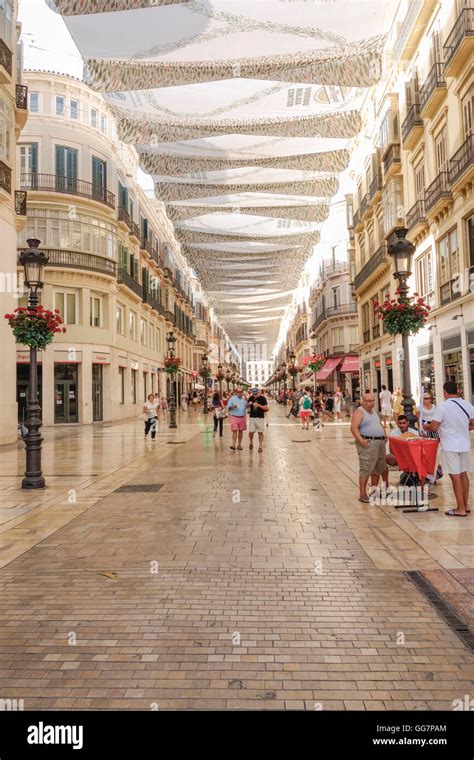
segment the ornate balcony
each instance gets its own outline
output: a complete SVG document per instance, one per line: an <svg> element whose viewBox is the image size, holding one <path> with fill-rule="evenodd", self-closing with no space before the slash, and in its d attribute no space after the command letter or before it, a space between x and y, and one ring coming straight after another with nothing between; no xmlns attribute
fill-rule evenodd
<svg viewBox="0 0 474 760"><path fill-rule="evenodd" d="M409 109L401 128L402 138L402 144L403 148L409 150L413 148L416 144L423 131L423 120L420 115L420 103L414 103Z"/></svg>
<svg viewBox="0 0 474 760"><path fill-rule="evenodd" d="M319 325L328 319L334 317L355 314L357 313L357 305L354 301L349 303L342 303L335 306L325 307L317 316L311 327L312 331L317 329Z"/></svg>
<svg viewBox="0 0 474 760"><path fill-rule="evenodd" d="M446 204L452 197L452 193L449 182L448 173L447 171L441 171L434 181L427 187L425 194L425 212L431 216L435 216Z"/></svg>
<svg viewBox="0 0 474 760"><path fill-rule="evenodd" d="M28 87L25 85L16 84L16 108L20 109L27 110L28 106Z"/></svg>
<svg viewBox="0 0 474 760"><path fill-rule="evenodd" d="M398 174L401 170L401 162L400 143L392 143L385 152L382 163L383 165L384 183L386 183L391 176Z"/></svg>
<svg viewBox="0 0 474 760"><path fill-rule="evenodd" d="M142 237L140 243L140 249L147 252L151 257L152 254L152 246L151 242L147 239Z"/></svg>
<svg viewBox="0 0 474 760"><path fill-rule="evenodd" d="M380 169L377 169L376 175L372 180L370 184L369 193L370 201L375 202L379 198L382 188L383 183L382 182L382 175Z"/></svg>
<svg viewBox="0 0 474 760"><path fill-rule="evenodd" d="M420 113L423 118L431 118L435 113L447 92L447 87L444 75L444 67L442 63L438 62L433 65L420 91Z"/></svg>
<svg viewBox="0 0 474 760"><path fill-rule="evenodd" d="M42 248L49 258L47 267L52 267L90 271L115 277L116 273L116 265L114 261L104 257L80 251L57 249ZM27 249L19 249L20 252Z"/></svg>
<svg viewBox="0 0 474 760"><path fill-rule="evenodd" d="M370 197L369 193L366 193L363 197L360 204L360 212L362 221L365 217L371 216L370 215L369 211L372 212L372 210L370 206Z"/></svg>
<svg viewBox="0 0 474 760"><path fill-rule="evenodd" d="M363 284L370 279L373 274L378 270L386 266L390 261L387 251L387 246L384 242L369 259L360 271L355 275L354 284L355 291L358 291Z"/></svg>
<svg viewBox="0 0 474 760"><path fill-rule="evenodd" d="M131 222L129 213L126 208L125 208L121 206L118 209L118 221L123 223L129 230L130 228Z"/></svg>
<svg viewBox="0 0 474 760"><path fill-rule="evenodd" d="M353 225L354 231L358 231L359 226L363 226L361 220L361 212L359 207L354 213L353 216Z"/></svg>
<svg viewBox="0 0 474 760"><path fill-rule="evenodd" d="M22 173L20 180L21 189L30 191L52 193L52 192L82 197L97 201L106 205L111 208L115 208L115 195L102 186L73 177L68 177L56 175L35 173Z"/></svg>
<svg viewBox="0 0 474 760"><path fill-rule="evenodd" d="M137 280L124 269L120 268L117 274L117 282L126 286L133 292L142 299L143 295L143 288Z"/></svg>
<svg viewBox="0 0 474 760"><path fill-rule="evenodd" d="M380 324L377 324L372 326L372 339L376 339L380 337Z"/></svg>
<svg viewBox="0 0 474 760"><path fill-rule="evenodd" d="M365 344L370 342L371 338L371 336L370 329L363 332L363 343Z"/></svg>
<svg viewBox="0 0 474 760"><path fill-rule="evenodd" d="M130 236L131 238L135 238L138 243L140 240L140 230L139 226L135 221L131 221L130 228Z"/></svg>
<svg viewBox="0 0 474 760"><path fill-rule="evenodd" d="M5 84L11 82L12 72L12 53L6 44L3 39L0 38L0 84Z"/></svg>
<svg viewBox="0 0 474 760"><path fill-rule="evenodd" d="M143 289L142 299L143 303L149 304L155 311L164 316L166 312L160 301L157 297L156 293L150 292Z"/></svg>
<svg viewBox="0 0 474 760"><path fill-rule="evenodd" d="M0 189L11 195L11 172L12 174L11 168L7 166L4 162L0 160Z"/></svg>
<svg viewBox="0 0 474 760"><path fill-rule="evenodd" d="M27 192L23 191L15 190L15 212L17 216L25 216L26 218L27 212Z"/></svg>
<svg viewBox="0 0 474 760"><path fill-rule="evenodd" d="M474 134L470 134L459 149L450 160L448 180L453 191L457 190L473 181L474 175Z"/></svg>
<svg viewBox="0 0 474 760"><path fill-rule="evenodd" d="M406 226L409 234L414 237L417 234L424 228L428 228L428 223L425 214L425 203L424 199L418 199L406 214Z"/></svg>
<svg viewBox="0 0 474 760"><path fill-rule="evenodd" d="M460 72L466 62L468 62L474 51L474 6L470 6L462 9L444 45L445 63L445 76L457 76Z"/></svg>

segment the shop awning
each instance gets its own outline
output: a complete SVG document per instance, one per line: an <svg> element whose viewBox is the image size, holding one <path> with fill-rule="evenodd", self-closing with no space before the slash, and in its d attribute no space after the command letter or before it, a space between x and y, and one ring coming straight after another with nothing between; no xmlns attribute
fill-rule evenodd
<svg viewBox="0 0 474 760"><path fill-rule="evenodd" d="M331 374L332 374L342 361L344 357L333 357L327 359L323 367L316 375L316 381L327 380Z"/></svg>
<svg viewBox="0 0 474 760"><path fill-rule="evenodd" d="M343 361L340 372L354 373L359 372L359 356L355 355L348 355L344 357Z"/></svg>

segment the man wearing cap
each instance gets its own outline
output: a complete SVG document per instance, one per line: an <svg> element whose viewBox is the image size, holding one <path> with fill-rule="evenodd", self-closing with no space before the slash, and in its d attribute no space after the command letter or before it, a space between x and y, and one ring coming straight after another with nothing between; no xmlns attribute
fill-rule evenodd
<svg viewBox="0 0 474 760"><path fill-rule="evenodd" d="M253 450L253 437L255 432L258 432L259 442L259 453L263 452L264 422L264 418L265 414L268 410L268 403L263 390L259 392L257 388L252 388L250 396L248 400L249 420L249 437L250 441L248 449Z"/></svg>

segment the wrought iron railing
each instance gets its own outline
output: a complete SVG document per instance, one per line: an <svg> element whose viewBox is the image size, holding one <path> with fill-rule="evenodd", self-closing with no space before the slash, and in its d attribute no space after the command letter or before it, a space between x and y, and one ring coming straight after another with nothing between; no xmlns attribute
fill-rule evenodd
<svg viewBox="0 0 474 760"><path fill-rule="evenodd" d="M450 162L448 179L450 184L454 183L464 172L469 167L473 165L474 161L474 134L470 134L462 145L451 158Z"/></svg>
<svg viewBox="0 0 474 760"><path fill-rule="evenodd" d="M402 124L401 130L402 134L402 142L406 142L409 135L415 127L419 126L423 126L423 121L420 115L420 103L414 103L410 107Z"/></svg>
<svg viewBox="0 0 474 760"><path fill-rule="evenodd" d="M465 37L472 36L474 35L474 6L470 6L462 9L444 45L445 61L447 66L448 65Z"/></svg>
<svg viewBox="0 0 474 760"><path fill-rule="evenodd" d="M377 192L377 191L381 190L382 186L382 177L381 173L378 169L376 174L370 183L369 194L371 200Z"/></svg>
<svg viewBox="0 0 474 760"><path fill-rule="evenodd" d="M452 198L452 193L450 187L448 175L448 171L441 171L432 183L427 187L425 194L425 209L427 213L441 198Z"/></svg>
<svg viewBox="0 0 474 760"><path fill-rule="evenodd" d="M140 230L139 226L135 221L131 221L130 230L130 234L133 236L138 240L140 239Z"/></svg>
<svg viewBox="0 0 474 760"><path fill-rule="evenodd" d="M4 41L4 40L0 38L0 64L7 72L11 78L12 72L12 53Z"/></svg>
<svg viewBox="0 0 474 760"><path fill-rule="evenodd" d="M363 342L364 344L370 342L371 338L371 336L370 329L363 332Z"/></svg>
<svg viewBox="0 0 474 760"><path fill-rule="evenodd" d="M120 268L117 274L117 279L118 283L125 285L137 295L141 298L143 297L143 288L141 284L124 269Z"/></svg>
<svg viewBox="0 0 474 760"><path fill-rule="evenodd" d="M27 216L27 191L15 190L15 198L14 196L15 204L15 211L16 215L21 216Z"/></svg>
<svg viewBox="0 0 474 760"><path fill-rule="evenodd" d="M415 203L406 214L406 226L408 230L412 229L418 223L426 221L425 216L425 203L424 199L418 199Z"/></svg>
<svg viewBox="0 0 474 760"><path fill-rule="evenodd" d="M16 108L26 110L28 106L28 87L25 85L16 84Z"/></svg>
<svg viewBox="0 0 474 760"><path fill-rule="evenodd" d="M21 189L62 193L71 194L96 200L101 202L112 208L115 208L115 195L102 186L83 180L74 177L37 173L22 173L20 179Z"/></svg>
<svg viewBox="0 0 474 760"><path fill-rule="evenodd" d="M130 228L131 219L130 221L130 215L128 211L125 207L119 206L118 211L118 220L124 222Z"/></svg>
<svg viewBox="0 0 474 760"><path fill-rule="evenodd" d="M11 175L12 173L11 168L7 166L4 162L0 160L0 189L10 194L11 194Z"/></svg>
<svg viewBox="0 0 474 760"><path fill-rule="evenodd" d="M383 243L369 259L362 269L356 275L354 281L354 287L357 291L363 283L378 269L378 267L385 263L389 260L388 256L386 243Z"/></svg>
<svg viewBox="0 0 474 760"><path fill-rule="evenodd" d="M140 249L143 250L147 251L151 256L152 253L152 246L151 241L143 237L142 236L140 243Z"/></svg>
<svg viewBox="0 0 474 760"><path fill-rule="evenodd" d="M383 161L383 166L384 174L386 175L392 165L396 163L401 164L401 160L400 145L397 143L392 143L387 150L384 156Z"/></svg>
<svg viewBox="0 0 474 760"><path fill-rule="evenodd" d="M366 193L363 197L360 204L360 212L362 217L363 215L368 208L369 206L370 201L370 197L369 193Z"/></svg>
<svg viewBox="0 0 474 760"><path fill-rule="evenodd" d="M114 261L104 257L80 251L57 249L53 249L42 247L42 249L49 259L47 266L50 267L77 269L96 272L114 277L116 274L116 265ZM20 252L27 249L19 249Z"/></svg>
<svg viewBox="0 0 474 760"><path fill-rule="evenodd" d="M420 110L423 110L426 104L435 90L439 88L446 87L446 81L444 77L444 66L441 62L437 62L433 66L428 75L420 91Z"/></svg>

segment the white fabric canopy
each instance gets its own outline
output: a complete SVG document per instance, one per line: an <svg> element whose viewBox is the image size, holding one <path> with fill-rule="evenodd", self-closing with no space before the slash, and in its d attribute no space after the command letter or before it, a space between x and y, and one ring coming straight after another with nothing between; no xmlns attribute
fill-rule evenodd
<svg viewBox="0 0 474 760"><path fill-rule="evenodd" d="M365 89L380 79L382 46L398 0L321 0L284 2L277 0L190 0L65 0L48 0L63 16L85 60L87 78L93 88L103 92L118 120L119 137L136 145L143 169L153 176L157 197L164 202L189 263L194 267L221 322L233 342L276 340L282 315L306 261L319 237L319 226L327 217L331 198L338 190L338 174L348 166L351 138L360 130L360 105Z"/></svg>

